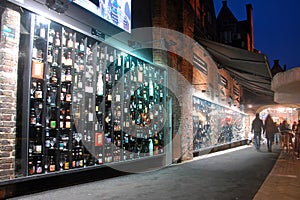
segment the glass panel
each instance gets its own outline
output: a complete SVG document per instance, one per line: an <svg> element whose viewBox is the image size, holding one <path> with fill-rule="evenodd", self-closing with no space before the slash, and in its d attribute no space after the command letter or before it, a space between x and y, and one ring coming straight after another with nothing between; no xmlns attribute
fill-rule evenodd
<svg viewBox="0 0 300 200"><path fill-rule="evenodd" d="M23 158L24 162L18 165L20 174L28 175L43 174L98 165L105 163L124 161L162 154L164 153L165 127L164 129L166 93L164 85L165 78L165 71L102 42L96 40L74 30L33 14L28 17L31 21L31 34L27 39L29 46L30 69L28 73L20 74L20 79L27 80L28 90L25 86L22 93L18 93L24 103L28 101L27 112L20 113L19 118L28 125L20 127L18 138L23 138L22 149L19 158Z"/></svg>
<svg viewBox="0 0 300 200"><path fill-rule="evenodd" d="M245 125L244 123L246 115L242 113L233 110L196 97L193 97L193 128L194 138L193 142L194 146L193 147L195 151L205 148L226 143L230 143L244 138L245 132Z"/></svg>

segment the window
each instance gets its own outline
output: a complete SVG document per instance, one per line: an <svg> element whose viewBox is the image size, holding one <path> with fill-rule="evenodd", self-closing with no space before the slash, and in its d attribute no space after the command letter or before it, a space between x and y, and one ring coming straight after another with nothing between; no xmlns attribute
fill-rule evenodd
<svg viewBox="0 0 300 200"><path fill-rule="evenodd" d="M193 56L193 63L196 68L200 71L206 75L208 74L207 64L198 56L195 54Z"/></svg>
<svg viewBox="0 0 300 200"><path fill-rule="evenodd" d="M240 94L239 89L238 88L234 86L233 91L235 95L239 96Z"/></svg>
<svg viewBox="0 0 300 200"><path fill-rule="evenodd" d="M226 43L230 43L232 40L231 35L231 31L224 31L223 34L224 42Z"/></svg>
<svg viewBox="0 0 300 200"><path fill-rule="evenodd" d="M226 88L228 88L228 80L223 76L221 76L221 85L222 85Z"/></svg>

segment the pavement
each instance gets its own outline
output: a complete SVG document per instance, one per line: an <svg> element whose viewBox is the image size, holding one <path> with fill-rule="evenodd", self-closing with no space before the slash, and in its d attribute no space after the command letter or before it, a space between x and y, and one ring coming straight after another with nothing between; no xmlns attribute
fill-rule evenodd
<svg viewBox="0 0 300 200"><path fill-rule="evenodd" d="M276 200L293 200L300 199L300 159L285 152L286 151L281 151L281 152L272 170L256 194L253 200L269 200L267 199ZM275 148L280 148L275 145Z"/></svg>
<svg viewBox="0 0 300 200"><path fill-rule="evenodd" d="M246 145L218 152L196 157L192 160L177 164L158 170L112 178L73 186L61 188L23 196L16 197L11 199L36 200L58 199L71 200L83 199L87 200L91 199L110 200L120 199L125 200L139 199L144 200L154 200L158 199L163 200L194 200L220 200L246 200L250 199L259 200L293 200L300 199L300 160L290 156L280 150L279 145L274 145L272 153L268 152L264 143L258 153L252 145Z"/></svg>

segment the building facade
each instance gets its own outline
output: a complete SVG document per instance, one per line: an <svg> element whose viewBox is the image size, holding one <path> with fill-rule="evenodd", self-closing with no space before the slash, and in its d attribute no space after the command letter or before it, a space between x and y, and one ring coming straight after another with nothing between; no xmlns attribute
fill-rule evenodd
<svg viewBox="0 0 300 200"><path fill-rule="evenodd" d="M11 184L36 184L35 180L46 181L55 178L67 180L87 173L99 176L110 168L127 173L137 172L166 166L172 163L191 159L202 152L228 144L241 143L247 136L247 117L240 102L243 95L243 88L225 69L220 67L203 45L199 43L200 38L217 40L214 6L212 1L179 1L175 4L168 0L143 1L142 10L138 1L125 1L124 5L114 1L104 4L86 0L88 11L77 1L71 2L62 0L56 1L8 0L1 2L1 72L1 90L0 159L0 191L3 198L25 192L27 187L10 187ZM125 15L118 14L123 8ZM97 10L99 16L92 12Z"/></svg>
<svg viewBox="0 0 300 200"><path fill-rule="evenodd" d="M226 44L240 48L245 49L252 52L255 50L254 47L254 39L253 22L252 5L247 3L246 8L246 16L247 14L246 20L240 21L239 22L230 9L227 4L227 1L222 1L222 7L217 17L217 26L218 38L218 42Z"/></svg>

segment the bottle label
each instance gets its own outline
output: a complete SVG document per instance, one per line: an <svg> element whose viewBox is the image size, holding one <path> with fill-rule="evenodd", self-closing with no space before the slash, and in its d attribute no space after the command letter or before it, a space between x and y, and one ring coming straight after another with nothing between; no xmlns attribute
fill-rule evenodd
<svg viewBox="0 0 300 200"><path fill-rule="evenodd" d="M41 99L42 97L42 91L36 91L35 94L35 98L37 99Z"/></svg>
<svg viewBox="0 0 300 200"><path fill-rule="evenodd" d="M50 147L50 141L51 140L47 139L45 141L45 147L48 148Z"/></svg>
<svg viewBox="0 0 300 200"><path fill-rule="evenodd" d="M35 147L35 151L37 154L41 154L42 152L42 145L36 145Z"/></svg>
<svg viewBox="0 0 300 200"><path fill-rule="evenodd" d="M52 171L50 172L55 171L55 165L53 164L52 163L49 167L49 171Z"/></svg>
<svg viewBox="0 0 300 200"><path fill-rule="evenodd" d="M60 121L60 128L63 128L64 126L64 122L62 121Z"/></svg>
<svg viewBox="0 0 300 200"><path fill-rule="evenodd" d="M47 62L52 63L53 62L53 58L52 54L49 54L47 57Z"/></svg>
<svg viewBox="0 0 300 200"><path fill-rule="evenodd" d="M120 102L121 98L119 94L117 94L116 97L116 102Z"/></svg>
<svg viewBox="0 0 300 200"><path fill-rule="evenodd" d="M112 101L112 95L110 94L108 94L107 100L110 101Z"/></svg>
<svg viewBox="0 0 300 200"><path fill-rule="evenodd" d="M82 87L82 82L80 81L78 81L78 84L77 86L80 90Z"/></svg>
<svg viewBox="0 0 300 200"><path fill-rule="evenodd" d="M50 120L50 128L56 128L56 121L52 120L51 122Z"/></svg>
<svg viewBox="0 0 300 200"><path fill-rule="evenodd" d="M36 117L32 116L30 119L30 124L35 125L36 123Z"/></svg>
<svg viewBox="0 0 300 200"><path fill-rule="evenodd" d="M143 72L139 71L138 72L138 82L142 83L143 81Z"/></svg>
<svg viewBox="0 0 300 200"><path fill-rule="evenodd" d="M98 147L103 146L104 139L104 135L103 132L99 132L95 133L95 146L100 146Z"/></svg>
<svg viewBox="0 0 300 200"><path fill-rule="evenodd" d="M60 46L60 40L61 39L57 38L55 40L55 46Z"/></svg>
<svg viewBox="0 0 300 200"><path fill-rule="evenodd" d="M64 144L61 140L59 144L59 150L63 150L64 148Z"/></svg>
<svg viewBox="0 0 300 200"><path fill-rule="evenodd" d="M51 33L48 38L48 42L51 44L53 44L53 35Z"/></svg>
<svg viewBox="0 0 300 200"><path fill-rule="evenodd" d="M84 44L82 43L80 43L79 50L80 52L84 52Z"/></svg>
<svg viewBox="0 0 300 200"><path fill-rule="evenodd" d="M72 80L72 75L68 74L69 75L65 75L65 81L71 82ZM72 62L71 64L69 63L68 65L72 65Z"/></svg>
<svg viewBox="0 0 300 200"><path fill-rule="evenodd" d="M40 36L41 38L45 38L46 32L45 28L43 26L40 30Z"/></svg>
<svg viewBox="0 0 300 200"><path fill-rule="evenodd" d="M71 122L70 121L66 121L65 125L65 129L66 127L67 129L71 128Z"/></svg>
<svg viewBox="0 0 300 200"><path fill-rule="evenodd" d="M64 165L64 169L67 170L69 169L69 162L65 162Z"/></svg>
<svg viewBox="0 0 300 200"><path fill-rule="evenodd" d="M71 94L66 94L66 100L67 102L71 102L72 96Z"/></svg>
<svg viewBox="0 0 300 200"><path fill-rule="evenodd" d="M69 39L67 44L68 48L73 48L73 41L70 39Z"/></svg>
<svg viewBox="0 0 300 200"><path fill-rule="evenodd" d="M29 166L29 174L31 175L35 173L35 165L34 167L30 161Z"/></svg>
<svg viewBox="0 0 300 200"><path fill-rule="evenodd" d="M56 84L58 81L57 77L53 76L51 79L51 83Z"/></svg>
<svg viewBox="0 0 300 200"><path fill-rule="evenodd" d="M39 173L37 174L42 173L42 166L38 165L36 169L36 173Z"/></svg>

